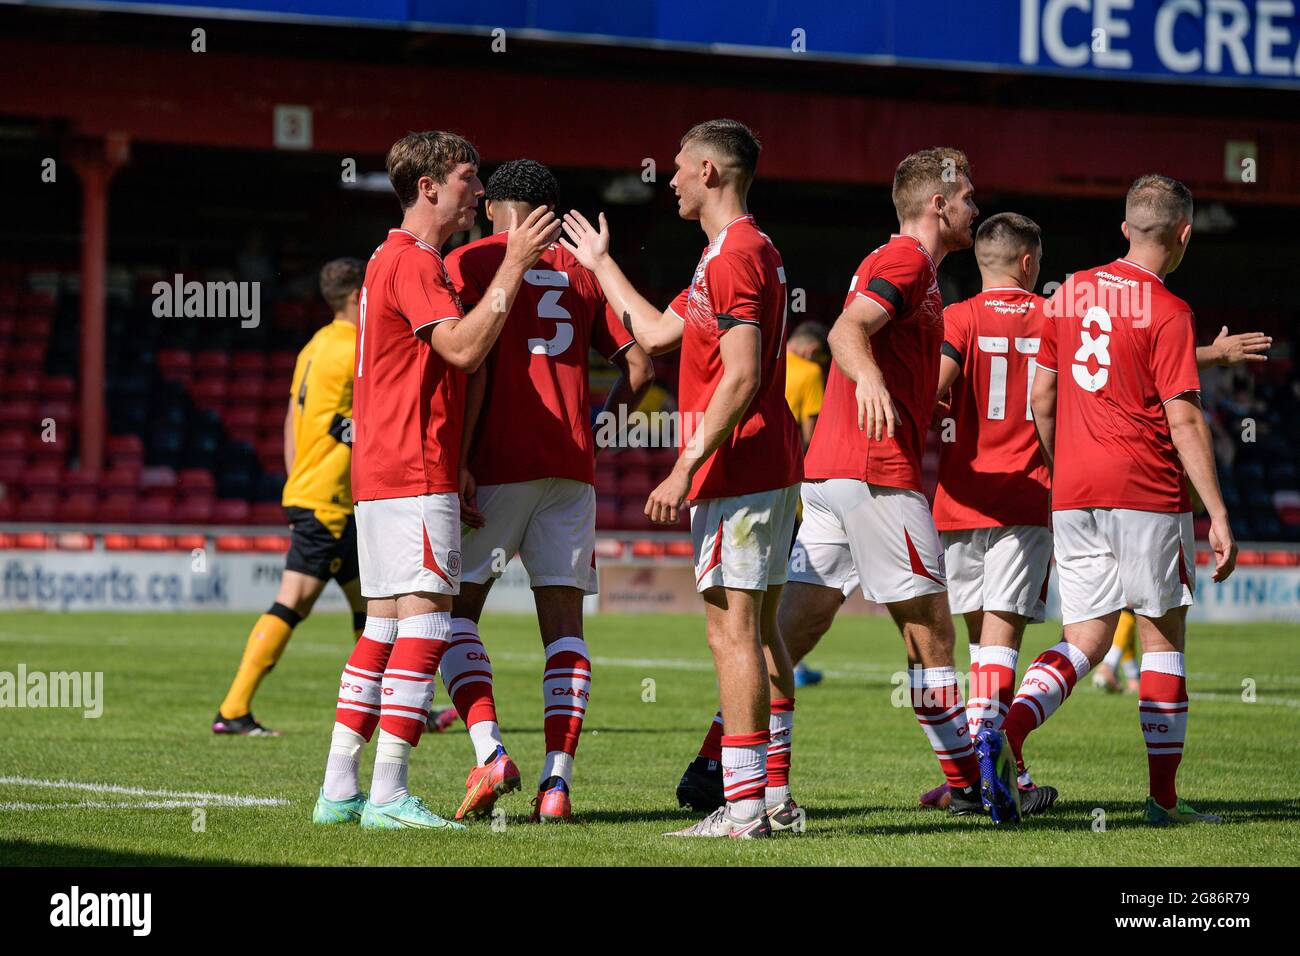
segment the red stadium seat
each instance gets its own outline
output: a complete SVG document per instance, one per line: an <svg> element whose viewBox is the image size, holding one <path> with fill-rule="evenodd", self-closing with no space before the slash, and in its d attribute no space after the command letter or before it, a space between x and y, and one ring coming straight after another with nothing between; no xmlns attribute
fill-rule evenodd
<svg viewBox="0 0 1300 956"><path fill-rule="evenodd" d="M75 380L68 376L52 375L46 375L43 380L41 387L41 397L71 401L75 401L77 396Z"/></svg>
<svg viewBox="0 0 1300 956"><path fill-rule="evenodd" d="M200 351L194 358L193 366L194 371L201 377L206 377L219 375L223 377L231 365L229 357L226 352L211 350Z"/></svg>
<svg viewBox="0 0 1300 956"><path fill-rule="evenodd" d="M184 469L179 473L177 487L181 495L187 497L192 495L211 496L215 494L216 486L215 479L207 469Z"/></svg>
<svg viewBox="0 0 1300 956"><path fill-rule="evenodd" d="M175 491L178 484L178 476L173 468L166 466L151 466L143 469L140 474L139 481L139 487L143 490L149 491L163 489Z"/></svg>
<svg viewBox="0 0 1300 956"><path fill-rule="evenodd" d="M644 471L638 471L620 475L617 488L618 494L623 497L642 497L647 496L656 488L658 484L651 475Z"/></svg>
<svg viewBox="0 0 1300 956"><path fill-rule="evenodd" d="M268 364L266 357L261 353L257 352L243 351L235 354L230 364L231 372L238 376L251 376L262 379Z"/></svg>
<svg viewBox="0 0 1300 956"><path fill-rule="evenodd" d="M144 551L164 551L175 550L176 546L174 537L168 535L155 533L146 533L138 536L136 540L136 549Z"/></svg>
<svg viewBox="0 0 1300 956"><path fill-rule="evenodd" d="M597 538L595 545L595 555L598 560L607 560L616 559L622 556L624 549L623 542L617 539L611 538Z"/></svg>
<svg viewBox="0 0 1300 956"><path fill-rule="evenodd" d="M256 421L257 412L261 405L263 392L263 380L260 376L240 377L232 380L227 391L227 400L240 406L248 406L253 413L254 421Z"/></svg>
<svg viewBox="0 0 1300 956"><path fill-rule="evenodd" d="M59 505L59 495L53 491L44 491L34 494L30 494L21 500L15 512L15 520L20 522L53 523L58 515Z"/></svg>
<svg viewBox="0 0 1300 956"><path fill-rule="evenodd" d="M205 524L210 523L215 506L215 499L206 495L201 496L197 495L192 497L185 497L175 508L173 520L178 523L185 524Z"/></svg>
<svg viewBox="0 0 1300 956"><path fill-rule="evenodd" d="M106 441L105 450L106 456L110 459L142 460L145 452L143 441L139 436L132 434L112 435Z"/></svg>
<svg viewBox="0 0 1300 956"><path fill-rule="evenodd" d="M290 538L286 535L258 535L253 540L253 550L264 553L287 553L290 546Z"/></svg>
<svg viewBox="0 0 1300 956"><path fill-rule="evenodd" d="M124 465L119 465L108 470L100 480L100 488L109 493L118 492L133 492L138 488L142 471L139 467Z"/></svg>
<svg viewBox="0 0 1300 956"><path fill-rule="evenodd" d="M34 492L43 490L50 491L63 487L64 468L61 462L44 461L32 465L28 468L22 478L23 484L30 492Z"/></svg>
<svg viewBox="0 0 1300 956"><path fill-rule="evenodd" d="M54 543L59 550L83 551L92 550L94 546L94 540L92 536L81 532L66 532L56 535Z"/></svg>
<svg viewBox="0 0 1300 956"><path fill-rule="evenodd" d="M218 535L215 539L215 546L218 551L240 553L252 550L252 537L245 535L233 534L231 535Z"/></svg>
<svg viewBox="0 0 1300 956"><path fill-rule="evenodd" d="M48 548L51 542L51 536L43 532L19 532L16 536L15 546L19 549L28 550L44 550Z"/></svg>
<svg viewBox="0 0 1300 956"><path fill-rule="evenodd" d="M219 408L224 405L227 391L226 379L214 378L194 380L190 386L190 394L196 405L202 408Z"/></svg>
<svg viewBox="0 0 1300 956"><path fill-rule="evenodd" d="M239 499L218 500L213 510L212 521L217 524L226 525L241 525L248 522L250 514L250 507L247 501Z"/></svg>
<svg viewBox="0 0 1300 956"><path fill-rule="evenodd" d="M0 485L17 487L27 470L27 460L25 455L15 457L5 453L0 453Z"/></svg>
<svg viewBox="0 0 1300 956"><path fill-rule="evenodd" d="M116 533L109 533L104 535L103 541L105 549L109 551L125 551L134 550L136 546L136 540L134 536L128 534Z"/></svg>
<svg viewBox="0 0 1300 956"><path fill-rule="evenodd" d="M94 522L98 520L99 508L99 500L98 495L92 492L77 492L67 496L60 505L59 514L59 520L66 523L85 524Z"/></svg>
<svg viewBox="0 0 1300 956"><path fill-rule="evenodd" d="M132 513L132 521L142 524L169 524L175 520L176 506L171 497L160 497L148 496L136 500Z"/></svg>
<svg viewBox="0 0 1300 956"><path fill-rule="evenodd" d="M12 398L0 404L0 428L9 429L28 429L39 423L39 407L35 399L25 398ZM16 394L6 388L6 392L11 395Z"/></svg>
<svg viewBox="0 0 1300 956"><path fill-rule="evenodd" d="M181 376L188 377L192 374L193 364L192 356L188 351L176 349L159 351L157 359L158 366L164 377L170 378L174 376Z"/></svg>
<svg viewBox="0 0 1300 956"><path fill-rule="evenodd" d="M127 523L131 521L135 503L135 492L115 491L106 495L99 503L97 521L105 523Z"/></svg>
<svg viewBox="0 0 1300 956"><path fill-rule="evenodd" d="M249 524L257 526L283 526L286 522L283 508L278 504L270 502L258 502L253 504L249 518Z"/></svg>
<svg viewBox="0 0 1300 956"><path fill-rule="evenodd" d="M694 547L692 541L682 540L672 540L667 543L666 554L673 557L694 557Z"/></svg>
<svg viewBox="0 0 1300 956"><path fill-rule="evenodd" d="M196 549L206 548L207 540L206 535L190 533L177 535L174 540L175 547L180 550L192 551Z"/></svg>
<svg viewBox="0 0 1300 956"><path fill-rule="evenodd" d="M646 558L655 558L662 557L666 552L665 542L657 540L638 540L633 542L631 552L633 557Z"/></svg>
<svg viewBox="0 0 1300 956"><path fill-rule="evenodd" d="M20 395L32 397L38 397L41 393L40 385L42 377L40 372L35 370L22 370L9 374L6 383L6 390L12 395Z"/></svg>
<svg viewBox="0 0 1300 956"><path fill-rule="evenodd" d="M78 469L67 471L64 476L62 486L65 493L71 494L81 492L97 492L101 486L102 476L96 472Z"/></svg>

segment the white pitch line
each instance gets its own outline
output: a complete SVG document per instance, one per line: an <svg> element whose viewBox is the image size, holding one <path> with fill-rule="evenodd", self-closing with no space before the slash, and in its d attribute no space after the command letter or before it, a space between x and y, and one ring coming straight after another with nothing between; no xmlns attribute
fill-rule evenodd
<svg viewBox="0 0 1300 956"><path fill-rule="evenodd" d="M37 803L15 802L0 803L0 811L30 811L95 809L126 810L191 809L204 808L213 805L207 802L195 800L191 801L177 800L169 801L117 802L85 801L74 803Z"/></svg>
<svg viewBox="0 0 1300 956"><path fill-rule="evenodd" d="M108 784L87 783L64 780L55 780L9 776L0 776L0 786L6 785L80 791L102 794L113 794L131 796L170 798L174 800L199 801L208 806L244 807L265 806L288 806L290 801L277 798L259 797L203 792L177 791L162 789L148 789ZM135 803L131 806L144 806L144 803Z"/></svg>

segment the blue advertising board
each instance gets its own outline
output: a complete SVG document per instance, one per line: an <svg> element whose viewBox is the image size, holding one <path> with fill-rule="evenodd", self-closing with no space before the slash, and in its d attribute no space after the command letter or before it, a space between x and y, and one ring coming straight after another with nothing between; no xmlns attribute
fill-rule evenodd
<svg viewBox="0 0 1300 956"><path fill-rule="evenodd" d="M1063 73L1099 77L1300 88L1300 0L849 0L713 0L709 4L691 0L545 0L195 0L165 3L106 0L42 3L38 5L126 10L169 14L202 13L245 18L343 22L393 28L487 32L498 29L524 36L780 56L802 56L941 68Z"/></svg>

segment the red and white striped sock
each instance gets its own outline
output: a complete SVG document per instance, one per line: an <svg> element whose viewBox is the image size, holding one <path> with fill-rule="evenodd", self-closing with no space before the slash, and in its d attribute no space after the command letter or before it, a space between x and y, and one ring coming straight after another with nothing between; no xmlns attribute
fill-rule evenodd
<svg viewBox="0 0 1300 956"><path fill-rule="evenodd" d="M940 763L950 788L961 789L979 784L979 768L967 725L966 711L956 679L955 667L913 668L909 670L912 704L918 720Z"/></svg>
<svg viewBox="0 0 1300 956"><path fill-rule="evenodd" d="M362 635L354 646L341 676L336 707L336 722L351 729L366 741L371 739L380 719L381 680L396 640L398 621L394 618L380 618L367 616Z"/></svg>
<svg viewBox="0 0 1300 956"><path fill-rule="evenodd" d="M382 698L379 723L381 730L408 743L412 747L417 745L425 728L435 691L438 667L451 633L450 614L446 612L434 612L401 619L398 623L396 640L383 675L381 686Z"/></svg>
<svg viewBox="0 0 1300 956"><path fill-rule="evenodd" d="M699 750L699 756L720 764L722 759L722 742L724 731L724 726L721 712L719 710L715 715L708 731Z"/></svg>
<svg viewBox="0 0 1300 956"><path fill-rule="evenodd" d="M496 714L493 692L493 674L491 662L479 635L477 623L469 618L452 618L450 640L440 662L439 670L444 684L458 714L468 729L478 764L483 766L495 756L498 746L503 746Z"/></svg>
<svg viewBox="0 0 1300 956"><path fill-rule="evenodd" d="M345 800L359 793L359 756L364 744L371 739L380 717L381 679L396 638L397 619L367 616L363 631L346 663L340 680L335 719L323 788L325 797L331 800Z"/></svg>
<svg viewBox="0 0 1300 956"><path fill-rule="evenodd" d="M778 806L790 798L789 776L791 767L791 753L795 703L794 698L777 698L770 701L769 742L766 759L767 784L765 791L765 802L767 806Z"/></svg>
<svg viewBox="0 0 1300 956"><path fill-rule="evenodd" d="M1066 642L1062 641L1038 656L1026 671L1002 727L1015 755L1019 772L1024 773L1022 753L1023 742L1029 733L1047 720L1061 705L1076 685L1089 671L1090 663L1082 651Z"/></svg>
<svg viewBox="0 0 1300 956"><path fill-rule="evenodd" d="M767 783L766 763L770 737L769 729L743 734L724 734L721 740L724 792L732 818L739 821L752 820L765 811L764 797Z"/></svg>
<svg viewBox="0 0 1300 956"><path fill-rule="evenodd" d="M566 784L571 782L574 759L590 697L591 667L587 646L583 638L570 636L561 638L546 646L547 657L543 678L545 757L538 786L554 776L562 778Z"/></svg>
<svg viewBox="0 0 1300 956"><path fill-rule="evenodd" d="M977 684L978 698L973 696L967 703L968 724L972 739L983 730L990 729L996 730L1001 726L1010 708L1015 692L1015 674L1018 661L1018 653L1014 648L999 646L989 646L981 650Z"/></svg>
<svg viewBox="0 0 1300 956"><path fill-rule="evenodd" d="M1177 805L1176 774L1181 761L1186 733L1188 714L1184 653L1179 652L1156 652L1142 654L1141 663L1139 713L1148 756L1150 795L1162 808L1173 809Z"/></svg>

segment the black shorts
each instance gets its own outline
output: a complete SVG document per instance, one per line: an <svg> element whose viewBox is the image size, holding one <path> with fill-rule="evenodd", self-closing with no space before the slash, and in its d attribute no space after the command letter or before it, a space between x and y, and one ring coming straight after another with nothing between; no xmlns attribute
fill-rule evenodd
<svg viewBox="0 0 1300 956"><path fill-rule="evenodd" d="M286 570L304 574L325 581L334 579L342 586L359 578L355 518L348 514L338 537L319 519L314 511L298 507L285 507L285 511L291 526L291 546L286 558Z"/></svg>

